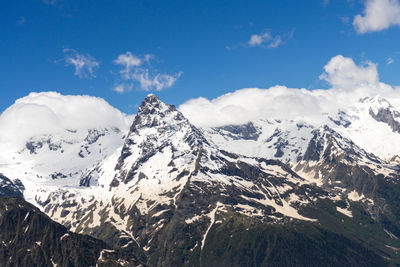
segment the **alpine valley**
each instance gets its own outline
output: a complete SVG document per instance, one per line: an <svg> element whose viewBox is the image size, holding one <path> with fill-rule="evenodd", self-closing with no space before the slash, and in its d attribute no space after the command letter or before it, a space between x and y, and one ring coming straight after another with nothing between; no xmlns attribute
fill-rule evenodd
<svg viewBox="0 0 400 267"><path fill-rule="evenodd" d="M151 94L144 99L135 116L125 115L98 99L86 96L85 105L101 102L100 106L93 106L94 117L86 119L88 124L74 124L74 118L85 115L80 111L69 109L69 103L83 96L65 96L52 92L31 94L18 100L0 116L2 134L0 149L0 266L287 266L400 266L400 112L387 98L376 96L359 98L347 107L320 115L318 121L267 117L236 125L200 126L195 124L178 109L161 101L157 96ZM8 136L6 126L9 121L23 123ZM33 107L41 112L48 120L37 122ZM110 116L106 124L97 122L96 117Z"/></svg>

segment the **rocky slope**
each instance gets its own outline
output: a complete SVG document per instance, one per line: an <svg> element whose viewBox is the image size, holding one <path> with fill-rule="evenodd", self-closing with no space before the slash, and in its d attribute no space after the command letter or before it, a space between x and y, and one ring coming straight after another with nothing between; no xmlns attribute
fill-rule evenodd
<svg viewBox="0 0 400 267"><path fill-rule="evenodd" d="M126 256L121 255L118 251L112 250L104 242L91 237L70 232L63 226L53 221L35 207L19 198L2 196L0 199L0 264L3 266L105 266L143 266L135 257L134 255Z"/></svg>
<svg viewBox="0 0 400 267"><path fill-rule="evenodd" d="M0 173L0 196L12 196L16 197L23 198L23 193L24 187L20 180L16 180L13 182L8 178Z"/></svg>

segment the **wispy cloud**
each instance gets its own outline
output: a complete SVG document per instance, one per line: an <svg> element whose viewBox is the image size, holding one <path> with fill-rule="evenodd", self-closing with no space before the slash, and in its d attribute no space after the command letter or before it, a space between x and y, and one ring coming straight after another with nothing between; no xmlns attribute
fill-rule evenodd
<svg viewBox="0 0 400 267"><path fill-rule="evenodd" d="M129 83L128 85L122 84L118 84L113 88L113 92L114 91L118 93L122 93L127 92L132 90L132 87Z"/></svg>
<svg viewBox="0 0 400 267"><path fill-rule="evenodd" d="M142 57L141 58L135 55L134 55L129 51L124 54L119 55L114 61L114 63L123 67L120 72L125 78L126 79L130 79L130 76L133 69L140 66L145 63L149 63L150 59L154 57L153 55L147 54Z"/></svg>
<svg viewBox="0 0 400 267"><path fill-rule="evenodd" d="M274 48L278 47L283 43L282 40L281 36L277 35L277 37L276 35L270 43L269 41L268 48Z"/></svg>
<svg viewBox="0 0 400 267"><path fill-rule="evenodd" d="M241 42L232 46L226 46L226 50L231 50L236 48L239 47L258 47L270 49L272 48L276 48L284 44L285 43L284 39L292 38L293 36L293 31L292 31L288 33L283 36L278 34L276 35L271 34L271 30L265 30L260 33L254 34L251 35L248 41L245 42Z"/></svg>
<svg viewBox="0 0 400 267"><path fill-rule="evenodd" d="M255 34L251 35L250 40L246 43L250 46L259 46L265 43L270 41L271 39L272 38L270 33L268 32L264 32L260 34Z"/></svg>
<svg viewBox="0 0 400 267"><path fill-rule="evenodd" d="M366 0L364 9L363 14L359 14L354 17L353 24L354 28L358 34L363 34L369 32L374 32L381 31L387 29L392 26L400 26L400 4L398 0Z"/></svg>
<svg viewBox="0 0 400 267"><path fill-rule="evenodd" d="M119 93L123 93L132 90L135 86L145 91L160 91L164 89L172 86L183 73L184 72L180 72L173 74L165 74L159 73L156 69L152 68L150 61L156 57L150 54L147 54L143 56L139 56L135 55L129 51L124 54L119 55L113 62L121 67L121 70L119 71L122 82L118 83L113 89L115 91Z"/></svg>
<svg viewBox="0 0 400 267"><path fill-rule="evenodd" d="M90 55L89 54L83 55L85 54L79 54L76 50L72 49L65 49L67 48L63 49L63 50L65 57L64 59L67 66L72 66L76 69L75 70L74 74L80 78L90 78L95 77L95 73L96 69L100 66L100 62L98 61Z"/></svg>

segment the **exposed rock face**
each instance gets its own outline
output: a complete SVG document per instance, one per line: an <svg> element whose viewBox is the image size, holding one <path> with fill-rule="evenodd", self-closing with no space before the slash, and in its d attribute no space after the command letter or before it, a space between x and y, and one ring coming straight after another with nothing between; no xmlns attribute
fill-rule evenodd
<svg viewBox="0 0 400 267"><path fill-rule="evenodd" d="M330 120L338 126L342 126L346 128L347 128L351 125L351 121L349 119L347 114L343 111L338 111L338 113L334 116L328 116L329 120Z"/></svg>
<svg viewBox="0 0 400 267"><path fill-rule="evenodd" d="M184 149L184 155L189 161L194 159L198 155L202 144L207 142L199 130L195 127L172 105L167 105L159 100L155 95L149 95L142 103L135 118L127 136L115 169L117 173L116 179L125 183L131 181L143 164L150 158L154 156L159 152L169 150L174 153L180 149ZM134 160L133 164L129 161Z"/></svg>
<svg viewBox="0 0 400 267"><path fill-rule="evenodd" d="M332 129L328 126L325 125L320 128L313 131L313 138L311 139L303 158L304 161L317 161L321 160L336 161L336 157L341 156L345 157L347 161L353 162L359 160L368 160L377 163L381 163L379 159L375 156L365 151L361 148L356 145L350 140L344 137Z"/></svg>
<svg viewBox="0 0 400 267"><path fill-rule="evenodd" d="M254 126L255 125L251 122L246 123L248 124L238 125L230 125L219 127L213 128L218 132L226 132L226 134L230 137L235 140L243 139L244 140L257 140L260 135L260 129Z"/></svg>
<svg viewBox="0 0 400 267"><path fill-rule="evenodd" d="M400 133L400 113L391 105L389 101L384 98L379 96L373 97L367 97L360 100L360 102L365 104L369 106L369 115L378 122L382 122L386 124L391 128L393 132Z"/></svg>
<svg viewBox="0 0 400 267"><path fill-rule="evenodd" d="M16 197L23 198L23 194L22 193L24 189L24 187L22 183L18 180L17 180L14 182L13 182L9 179L0 173L0 197L3 196L12 196Z"/></svg>
<svg viewBox="0 0 400 267"><path fill-rule="evenodd" d="M400 113L394 110L392 110L388 108L384 109L379 109L377 113L375 113L371 108L370 111L369 110L370 114L375 120L388 124L394 132L400 133Z"/></svg>
<svg viewBox="0 0 400 267"><path fill-rule="evenodd" d="M381 160L375 156L365 151L356 145L350 140L342 136L327 126L324 126L314 131L314 135L309 144L302 160L295 166L295 170L302 173L306 176L311 174L311 179L315 179L319 183L330 191L335 191L339 188L350 191L354 190L360 194L371 197L374 193L378 182L374 170L382 164Z"/></svg>
<svg viewBox="0 0 400 267"><path fill-rule="evenodd" d="M312 136L311 131L315 128L311 125L304 122L273 120L261 120L244 125L229 126L229 131L224 127L220 127L207 129L203 129L205 135L207 139L212 141L217 144L219 148L232 152L252 157L273 158L278 159L289 164L300 160L307 146L309 140ZM253 130L254 135L244 135L241 130L249 128ZM234 134L232 129L235 129ZM252 136L255 138L250 138Z"/></svg>

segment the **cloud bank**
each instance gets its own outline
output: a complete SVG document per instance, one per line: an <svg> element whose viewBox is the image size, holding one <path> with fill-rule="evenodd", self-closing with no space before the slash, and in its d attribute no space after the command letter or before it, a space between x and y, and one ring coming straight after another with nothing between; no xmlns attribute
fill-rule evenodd
<svg viewBox="0 0 400 267"><path fill-rule="evenodd" d="M366 0L365 4L365 8L363 14L359 14L355 16L353 21L353 25L357 33L362 34L369 32L374 32L381 31L387 29L392 26L400 26L400 4L398 0Z"/></svg>
<svg viewBox="0 0 400 267"><path fill-rule="evenodd" d="M393 87L380 81L376 64L369 62L357 64L350 58L339 55L332 58L324 67L320 79L325 81L332 86L328 89L318 89L312 90L275 86L267 89L253 88L247 88L235 91L210 100L203 97L189 100L180 106L179 110L195 125L201 127L209 127L233 124L240 124L260 119L286 119L301 120L312 123L324 122L327 113L335 112L339 109L351 106L362 97L380 95L388 98L395 107L400 108L400 88ZM124 114L111 106L103 99L89 96L64 95L54 92L44 92L40 93L32 93L18 100L0 115L0 146L12 142L20 145L32 136L44 134L51 134L61 132L67 129L83 129L117 127L124 131L128 131L131 121L131 117ZM129 55L119 58L126 65L129 74L129 69L141 64L133 57ZM138 60L145 61L146 57L142 57Z"/></svg>
<svg viewBox="0 0 400 267"><path fill-rule="evenodd" d="M165 74L159 73L154 69L150 67L150 62L154 57L154 55L147 54L141 57L133 54L129 51L124 54L119 55L114 61L115 64L121 67L120 71L119 71L122 82L117 84L113 90L119 93L123 93L132 90L136 86L145 91L160 91L164 89L172 86L183 73L179 72L174 74Z"/></svg>
<svg viewBox="0 0 400 267"><path fill-rule="evenodd" d="M268 89L248 88L229 93L211 100L201 97L187 101L178 108L194 124L201 127L211 127L232 124L240 124L259 119L290 119L307 121L311 123L321 122L324 115L352 105L362 97L380 95L390 97L392 104L396 104L396 99L400 99L399 91L392 87L379 81L379 77L376 64L369 62L358 65L350 58L339 55L332 58L324 67L324 71L319 78L326 81L331 85L331 89L319 89L313 90L290 88L283 86L275 86Z"/></svg>
<svg viewBox="0 0 400 267"><path fill-rule="evenodd" d="M83 95L64 95L54 92L42 92L40 93L31 93L27 96L19 99L0 115L0 144L12 143L23 144L30 137L43 134L51 134L63 132L67 129L71 130L116 127L126 132L130 125L130 118L113 107L108 104L105 100L101 98Z"/></svg>

